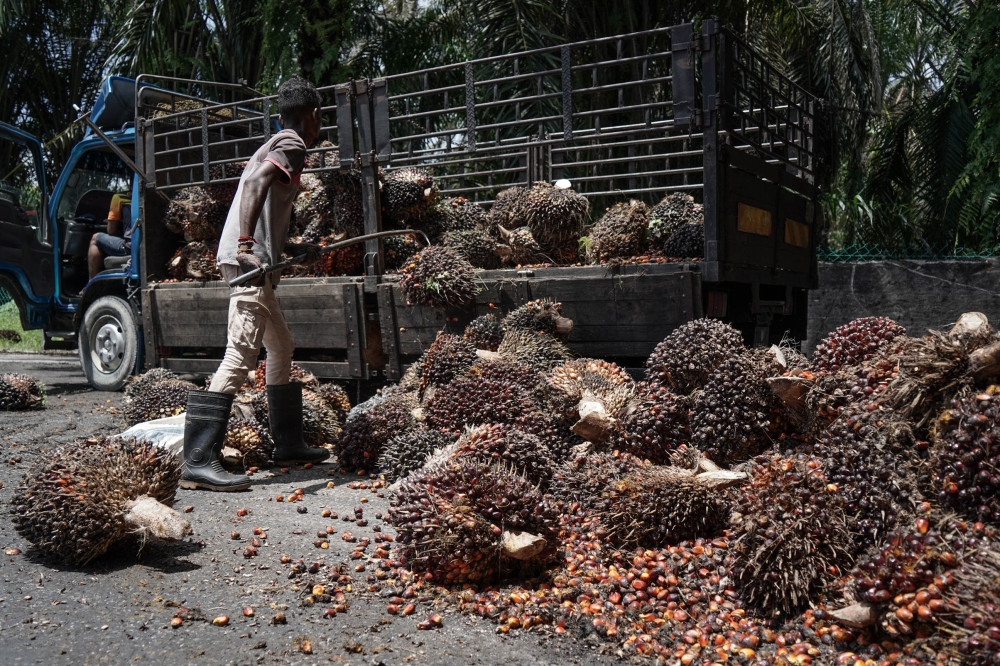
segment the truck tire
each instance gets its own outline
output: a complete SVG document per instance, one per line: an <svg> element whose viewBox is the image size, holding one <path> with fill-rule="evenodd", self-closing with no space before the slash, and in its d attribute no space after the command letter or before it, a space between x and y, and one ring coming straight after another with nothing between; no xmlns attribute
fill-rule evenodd
<svg viewBox="0 0 1000 666"><path fill-rule="evenodd" d="M95 389L103 391L119 391L135 368L139 348L138 333L131 307L125 300L114 296L104 296L94 301L84 314L78 337L78 347L81 364L88 380Z"/></svg>

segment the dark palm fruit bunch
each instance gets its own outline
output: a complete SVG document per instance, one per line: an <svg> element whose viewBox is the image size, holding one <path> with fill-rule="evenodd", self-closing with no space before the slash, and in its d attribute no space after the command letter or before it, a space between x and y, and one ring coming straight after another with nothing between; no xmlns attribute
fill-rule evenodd
<svg viewBox="0 0 1000 666"><path fill-rule="evenodd" d="M717 465L728 465L746 460L759 454L770 445L769 428L770 406L772 394L758 366L740 355L725 360L710 373L703 388L692 393L690 421L691 442Z"/></svg>
<svg viewBox="0 0 1000 666"><path fill-rule="evenodd" d="M441 244L455 250L471 264L475 267L489 270L500 268L501 260L496 251L496 242L484 232L478 229L454 231L446 232L441 239Z"/></svg>
<svg viewBox="0 0 1000 666"><path fill-rule="evenodd" d="M725 359L735 355L745 348L740 332L726 324L714 319L702 318L686 323L675 330L657 345L647 362L645 379L652 383L661 383L679 394L685 395L704 384L709 374Z"/></svg>
<svg viewBox="0 0 1000 666"><path fill-rule="evenodd" d="M967 563L953 575L947 574L937 577L936 583L927 587L927 597L942 583L954 582L953 590L962 592L952 597L953 603L949 604L939 597L931 597L927 604L934 602L948 614L954 627L961 627L946 642L943 652L953 658L953 662L971 666L996 666L1000 661L1000 572L1000 558L995 547L990 548L985 543L976 554L975 562ZM947 585L942 589L947 590L952 585Z"/></svg>
<svg viewBox="0 0 1000 666"><path fill-rule="evenodd" d="M334 169L320 173L320 178L325 188L325 197L329 203L327 210L330 214L329 228L336 233L346 233L348 237L361 235L364 226L363 200L360 168L356 164L346 170ZM329 152L327 156L327 165L336 165L339 161L339 153ZM381 182L383 175L380 170L378 177Z"/></svg>
<svg viewBox="0 0 1000 666"><path fill-rule="evenodd" d="M38 380L21 374L13 373L0 374L0 411L21 410L43 407L45 399L45 392Z"/></svg>
<svg viewBox="0 0 1000 666"><path fill-rule="evenodd" d="M387 174L382 191L382 201L384 209L389 218L398 223L404 223L413 220L419 220L437 200L438 192L432 177L428 171L412 168L403 168Z"/></svg>
<svg viewBox="0 0 1000 666"><path fill-rule="evenodd" d="M940 502L967 517L976 519L992 525L1000 525L1000 421L1000 397L991 390L955 400L952 407L938 418L934 428L934 437L930 453L933 487Z"/></svg>
<svg viewBox="0 0 1000 666"><path fill-rule="evenodd" d="M622 419L622 426L617 446L622 450L657 464L667 464L671 462L671 456L681 444L690 440L689 421L690 397L676 395L662 385L642 382L637 385L636 398L631 411Z"/></svg>
<svg viewBox="0 0 1000 666"><path fill-rule="evenodd" d="M397 480L404 478L413 471L421 468L434 452L455 442L456 436L438 431L421 429L411 431L393 438L385 446L377 461L377 467L380 474L384 476L386 481L391 484Z"/></svg>
<svg viewBox="0 0 1000 666"><path fill-rule="evenodd" d="M545 377L549 400L554 412L570 422L579 418L577 408L586 393L595 398L610 396L623 388L634 390L635 383L627 372L615 364L600 359L582 358L568 361L551 369Z"/></svg>
<svg viewBox="0 0 1000 666"><path fill-rule="evenodd" d="M624 203L620 203L609 209L592 228L589 237L590 241L587 247L587 258L590 263L601 263L616 259L623 259L640 254L645 245L649 211L648 205L634 199Z"/></svg>
<svg viewBox="0 0 1000 666"><path fill-rule="evenodd" d="M850 535L837 494L829 488L818 461L805 459L789 459L760 457L752 470L753 482L743 490L736 502L740 512L739 521L732 526L733 575L745 602L767 614L789 616L804 607L814 595L840 575L843 567L851 566Z"/></svg>
<svg viewBox="0 0 1000 666"><path fill-rule="evenodd" d="M359 243L321 253L319 261L313 266L313 272L319 276L332 276L355 275L360 274L363 270L364 245ZM326 241L321 241L319 245L326 245Z"/></svg>
<svg viewBox="0 0 1000 666"><path fill-rule="evenodd" d="M647 463L636 457L622 452L581 455L568 460L554 470L550 484L549 492L558 504L567 505L577 501L584 509L592 510L602 502L602 493L612 482L642 469Z"/></svg>
<svg viewBox="0 0 1000 666"><path fill-rule="evenodd" d="M555 336L523 329L514 328L507 330L497 352L505 360L531 367L540 372L545 372L571 358L573 353Z"/></svg>
<svg viewBox="0 0 1000 666"><path fill-rule="evenodd" d="M452 454L452 459L477 458L492 464L500 464L544 489L548 484L555 463L551 451L538 437L506 424L489 424L477 427L463 434Z"/></svg>
<svg viewBox="0 0 1000 666"><path fill-rule="evenodd" d="M418 429L419 424L411 413L412 408L408 402L393 394L387 395L380 394L357 406L350 411L339 437L335 440L333 448L341 466L352 471L360 469L368 470L373 468L387 443L392 439Z"/></svg>
<svg viewBox="0 0 1000 666"><path fill-rule="evenodd" d="M344 388L338 384L331 382L313 388L313 390L325 403L339 423L344 423L351 408L350 400Z"/></svg>
<svg viewBox="0 0 1000 666"><path fill-rule="evenodd" d="M434 581L449 584L482 581L518 564L504 557L503 534L506 530L527 532L546 540L547 548L539 560L554 552L558 527L558 515L543 502L541 492L527 480L504 467L472 459L451 461L412 472L402 483L393 500L388 519L398 532L397 539L411 568L416 571L429 573Z"/></svg>
<svg viewBox="0 0 1000 666"><path fill-rule="evenodd" d="M391 236L383 238L383 251L386 269L391 270L399 270L412 257L420 250L420 245L409 235L400 235L398 236Z"/></svg>
<svg viewBox="0 0 1000 666"><path fill-rule="evenodd" d="M51 451L25 474L13 496L10 509L15 530L43 553L68 563L83 564L106 552L115 544L128 538L179 539L190 532L190 525L171 510L181 471L180 460L165 450L145 442L128 439L90 440ZM169 517L166 522L153 519ZM151 498L159 505L141 498Z"/></svg>
<svg viewBox="0 0 1000 666"><path fill-rule="evenodd" d="M587 198L568 188L558 188L546 183L537 183L529 191L524 203L527 225L544 252L551 255L568 242L575 246L580 236L585 222L589 219L590 205Z"/></svg>
<svg viewBox="0 0 1000 666"><path fill-rule="evenodd" d="M692 196L679 192L675 192L666 197L650 211L648 229L648 240L651 245L659 247L683 224L694 222L703 222L703 213L700 205L695 203Z"/></svg>
<svg viewBox="0 0 1000 666"><path fill-rule="evenodd" d="M129 426L148 421L177 415L185 411L189 392L198 388L195 384L170 377L160 379L157 370L152 370L125 387L122 405L124 419Z"/></svg>
<svg viewBox="0 0 1000 666"><path fill-rule="evenodd" d="M298 382L302 384L304 389L315 390L320 386L319 381L312 373L306 370L296 363L292 363L289 378L289 382ZM266 386L266 374L267 362L266 359L258 362L253 375L254 388L259 391L265 390Z"/></svg>
<svg viewBox="0 0 1000 666"><path fill-rule="evenodd" d="M216 261L217 244L198 241L187 244L176 251L174 255L168 263L168 271L172 277L178 280L185 280L206 281L221 280L221 274L217 268Z"/></svg>
<svg viewBox="0 0 1000 666"><path fill-rule="evenodd" d="M439 387L425 407L426 418L433 428L460 433L467 427L488 423L514 423L518 418L544 407L544 400L540 377L537 371L518 364L501 361L486 361L475 364L465 375Z"/></svg>
<svg viewBox="0 0 1000 666"><path fill-rule="evenodd" d="M239 469L246 470L252 467L264 467L270 459L273 451L273 442L267 430L257 422L255 418L245 419L237 417L230 417L223 446L237 451L241 454ZM225 463L226 458L222 458Z"/></svg>
<svg viewBox="0 0 1000 666"><path fill-rule="evenodd" d="M213 197L206 189L199 187L189 187L181 190L171 199L164 217L165 226L172 232L182 234L186 242L197 241L210 241L219 239L229 208L229 203Z"/></svg>
<svg viewBox="0 0 1000 666"><path fill-rule="evenodd" d="M705 233L704 224L700 222L686 223L679 226L663 244L663 252L665 256L676 258L696 258L703 257L705 253Z"/></svg>
<svg viewBox="0 0 1000 666"><path fill-rule="evenodd" d="M489 227L486 211L479 205L463 197L445 198L438 206L444 214L442 222L442 231L446 232L476 230L488 231Z"/></svg>
<svg viewBox="0 0 1000 666"><path fill-rule="evenodd" d="M475 268L457 252L453 249L441 246L429 246L416 254L408 264L401 269L400 286L409 303L440 308L461 308L471 304L477 292L475 281Z"/></svg>
<svg viewBox="0 0 1000 666"><path fill-rule="evenodd" d="M548 299L537 299L528 302L509 312L501 321L501 326L504 331L512 329L521 329L563 336L572 331L573 321L562 316L562 304Z"/></svg>
<svg viewBox="0 0 1000 666"><path fill-rule="evenodd" d="M839 327L827 336L817 345L812 357L812 364L815 369L835 372L846 366L857 365L874 357L891 353L896 343L902 343L907 331L896 322L886 317L864 317L852 321Z"/></svg>
<svg viewBox="0 0 1000 666"><path fill-rule="evenodd" d="M343 423L337 418L337 412L329 407L323 397L310 390L303 390L303 439L307 445L321 447L333 444L338 439Z"/></svg>
<svg viewBox="0 0 1000 666"><path fill-rule="evenodd" d="M912 593L935 583L935 579L944 569L953 567L959 561L951 549L947 539L936 529L931 529L931 521L925 517L919 520L919 529L897 531L888 536L881 547L857 566L851 577L855 594L862 600L875 604L890 603L896 596Z"/></svg>
<svg viewBox="0 0 1000 666"><path fill-rule="evenodd" d="M503 227L509 230L513 230L527 225L527 213L526 206L529 190L522 186L516 186L499 191L486 218L489 228L493 230ZM491 231L492 235L496 236L497 232Z"/></svg>
<svg viewBox="0 0 1000 666"><path fill-rule="evenodd" d="M541 247L527 227L522 227L511 230L498 226L501 244L497 246L497 251L505 264L522 265L538 263L545 261L547 257L542 253Z"/></svg>
<svg viewBox="0 0 1000 666"><path fill-rule="evenodd" d="M442 331L438 333L433 344L427 350L421 360L421 379L420 390L425 392L428 388L446 384L464 373L478 361L475 346L460 336L447 334Z"/></svg>
<svg viewBox="0 0 1000 666"><path fill-rule="evenodd" d="M239 181L248 163L247 161L241 161L228 163L212 165L209 169L210 180L214 181L233 178L232 182L208 184L205 188L212 197L228 209L234 198L239 185Z"/></svg>
<svg viewBox="0 0 1000 666"><path fill-rule="evenodd" d="M471 321L464 330L463 337L477 349L496 351L501 343L504 332L500 322L494 314L488 313Z"/></svg>
<svg viewBox="0 0 1000 666"><path fill-rule="evenodd" d="M321 185L314 190L301 193L296 200L295 214L296 218L296 226L301 228L301 242L318 243L323 238L345 231L342 224L338 224L337 210L332 196L325 186Z"/></svg>
<svg viewBox="0 0 1000 666"><path fill-rule="evenodd" d="M521 431L534 435L547 446L556 462L561 463L570 458L573 447L584 443L587 441L572 432L564 421L553 414L547 408L527 412L519 416L514 422L514 426Z"/></svg>
<svg viewBox="0 0 1000 666"><path fill-rule="evenodd" d="M815 422L814 427L818 425L823 427L838 418L844 409L851 406L872 409L881 404L888 384L892 381L897 370L897 364L890 357L880 357L857 365L847 366L836 372L829 372L816 378L815 383L806 395L806 404Z"/></svg>

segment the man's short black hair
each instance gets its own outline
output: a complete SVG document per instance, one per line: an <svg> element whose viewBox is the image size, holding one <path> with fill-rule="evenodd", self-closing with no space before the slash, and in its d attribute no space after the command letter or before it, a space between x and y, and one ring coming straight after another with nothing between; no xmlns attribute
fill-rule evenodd
<svg viewBox="0 0 1000 666"><path fill-rule="evenodd" d="M279 114L287 121L296 121L306 114L321 106L321 98L318 92L311 82L296 76L283 83L278 89L277 100Z"/></svg>

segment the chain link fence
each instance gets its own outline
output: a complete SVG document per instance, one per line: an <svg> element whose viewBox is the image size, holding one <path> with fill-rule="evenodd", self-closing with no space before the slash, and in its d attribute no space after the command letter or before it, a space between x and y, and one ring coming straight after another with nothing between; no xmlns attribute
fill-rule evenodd
<svg viewBox="0 0 1000 666"><path fill-rule="evenodd" d="M888 248L878 245L857 244L834 248L823 246L818 248L817 257L820 262L857 262L895 260L951 260L982 259L1000 256L1000 247L995 247L989 250L972 250L964 248L948 248L925 245L906 248Z"/></svg>

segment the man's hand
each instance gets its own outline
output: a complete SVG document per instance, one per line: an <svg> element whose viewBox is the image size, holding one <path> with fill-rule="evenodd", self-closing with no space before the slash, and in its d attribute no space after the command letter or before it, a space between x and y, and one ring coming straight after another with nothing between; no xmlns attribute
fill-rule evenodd
<svg viewBox="0 0 1000 666"><path fill-rule="evenodd" d="M263 267L260 260L252 251L252 250L241 249L237 252L236 259L242 275ZM264 277L263 274L257 279L244 284L247 286L261 286L264 282Z"/></svg>
<svg viewBox="0 0 1000 666"><path fill-rule="evenodd" d="M294 257L303 254L307 255L303 265L310 265L314 264L319 260L321 253L321 246L310 243L290 243L285 246L286 253Z"/></svg>

